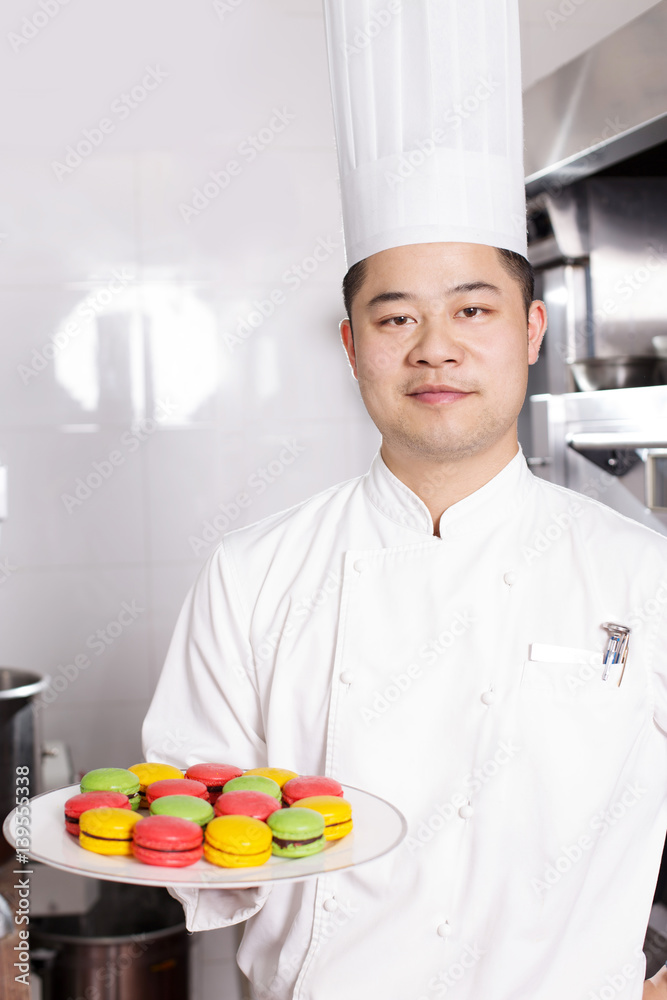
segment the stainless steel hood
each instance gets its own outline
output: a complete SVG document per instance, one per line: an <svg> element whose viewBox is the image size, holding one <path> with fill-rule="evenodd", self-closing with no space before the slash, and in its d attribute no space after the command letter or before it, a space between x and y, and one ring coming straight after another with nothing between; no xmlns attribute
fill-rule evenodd
<svg viewBox="0 0 667 1000"><path fill-rule="evenodd" d="M527 195L532 197L544 191L552 192L667 140L667 61L665 54L667 39L667 0L655 6L550 76L538 82L524 92L525 136L526 145L525 160Z"/></svg>

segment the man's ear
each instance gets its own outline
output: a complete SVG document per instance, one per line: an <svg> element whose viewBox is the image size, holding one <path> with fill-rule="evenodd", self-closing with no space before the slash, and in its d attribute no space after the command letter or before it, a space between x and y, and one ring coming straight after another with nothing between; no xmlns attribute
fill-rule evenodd
<svg viewBox="0 0 667 1000"><path fill-rule="evenodd" d="M547 315L545 303L540 300L536 300L531 303L528 316L528 356L529 364L532 365L537 361L541 344L547 328Z"/></svg>
<svg viewBox="0 0 667 1000"><path fill-rule="evenodd" d="M354 378L357 379L357 369L355 347L350 319L346 318L339 323L339 328L343 345L347 355Z"/></svg>

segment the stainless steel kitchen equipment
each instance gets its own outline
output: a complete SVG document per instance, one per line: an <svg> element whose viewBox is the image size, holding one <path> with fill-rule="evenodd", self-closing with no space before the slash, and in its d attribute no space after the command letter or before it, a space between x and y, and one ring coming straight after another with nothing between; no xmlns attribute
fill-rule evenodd
<svg viewBox="0 0 667 1000"><path fill-rule="evenodd" d="M99 884L100 891L97 901L89 911L79 914L31 919L30 936L33 967L42 980L42 1000L63 1000L68 997L92 997L96 1000L188 1000L189 941L180 904L171 898L165 889L105 882Z"/></svg>
<svg viewBox="0 0 667 1000"><path fill-rule="evenodd" d="M3 666L0 670L0 814L3 819L16 805L17 767L28 767L28 773L23 772L21 776L29 778L29 783L22 782L21 786L27 789L31 796L40 793L41 767L41 758L38 729L38 717L33 710L33 698L48 686L49 678L34 672ZM9 857L14 852L0 834L0 862Z"/></svg>
<svg viewBox="0 0 667 1000"><path fill-rule="evenodd" d="M667 534L667 386L576 393L535 395L531 398L533 454L530 459L534 472L542 477L590 496L662 533Z"/></svg>

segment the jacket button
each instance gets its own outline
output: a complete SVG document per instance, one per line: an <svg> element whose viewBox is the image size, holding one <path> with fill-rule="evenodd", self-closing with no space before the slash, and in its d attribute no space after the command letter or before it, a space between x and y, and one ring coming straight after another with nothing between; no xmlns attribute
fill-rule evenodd
<svg viewBox="0 0 667 1000"><path fill-rule="evenodd" d="M482 693L481 698L482 703L486 705L490 705L494 703L496 699L495 693L491 690L487 690Z"/></svg>
<svg viewBox="0 0 667 1000"><path fill-rule="evenodd" d="M353 678L354 674L350 671L346 670L340 674L340 681L344 684L348 685L352 683Z"/></svg>
<svg viewBox="0 0 667 1000"><path fill-rule="evenodd" d="M361 574L368 569L368 564L364 559L359 559L354 562L353 567L356 572Z"/></svg>
<svg viewBox="0 0 667 1000"><path fill-rule="evenodd" d="M438 926L437 930L438 936L445 938L451 935L452 930L451 926L448 922L444 922Z"/></svg>
<svg viewBox="0 0 667 1000"><path fill-rule="evenodd" d="M472 806L470 804L466 804L461 806L458 812L460 817L465 820L470 819L473 815L474 811Z"/></svg>
<svg viewBox="0 0 667 1000"><path fill-rule="evenodd" d="M338 905L336 899L333 897L329 897L323 901L323 906L324 910L328 912L332 912L336 910Z"/></svg>
<svg viewBox="0 0 667 1000"><path fill-rule="evenodd" d="M506 585L510 587L514 585L517 581L517 577L516 573L512 572L508 572L503 575L503 580Z"/></svg>

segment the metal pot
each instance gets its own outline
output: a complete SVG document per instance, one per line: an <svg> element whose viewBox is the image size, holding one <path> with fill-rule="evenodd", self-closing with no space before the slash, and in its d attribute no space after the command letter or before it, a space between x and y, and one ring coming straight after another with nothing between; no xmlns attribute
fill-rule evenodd
<svg viewBox="0 0 667 1000"><path fill-rule="evenodd" d="M606 390L638 387L657 384L657 358L652 356L617 356L615 357L597 357L578 360L569 364L578 391Z"/></svg>
<svg viewBox="0 0 667 1000"><path fill-rule="evenodd" d="M91 911L81 915L31 918L30 937L33 968L42 978L42 1000L63 1000L68 997L86 1000L188 1000L189 937L186 930L181 906L163 889L114 883L102 883L100 898Z"/></svg>
<svg viewBox="0 0 667 1000"><path fill-rule="evenodd" d="M27 767L29 772L23 772L21 777L29 777L29 785L22 781L19 787L32 797L41 791L41 757L38 735L37 717L32 704L33 698L49 685L49 677L28 671L2 666L0 670L0 816L2 820L16 805L17 767ZM5 860L14 852L0 834L0 861Z"/></svg>

